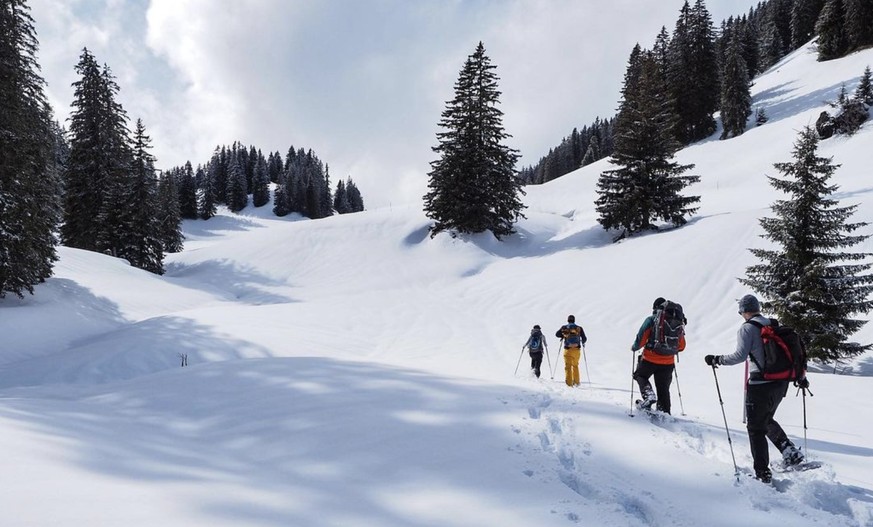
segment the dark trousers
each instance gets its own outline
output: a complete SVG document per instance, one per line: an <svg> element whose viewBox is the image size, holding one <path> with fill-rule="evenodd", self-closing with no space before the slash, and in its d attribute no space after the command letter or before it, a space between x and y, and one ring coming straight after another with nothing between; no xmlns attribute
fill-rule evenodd
<svg viewBox="0 0 873 527"><path fill-rule="evenodd" d="M641 394L652 393L652 388L648 378L654 376L655 385L655 389L657 397L657 409L665 413L669 414L671 409L670 388L672 381L674 368L674 364L666 365L661 365L652 363L644 360L640 357L636 370L632 375L639 385Z"/></svg>
<svg viewBox="0 0 873 527"><path fill-rule="evenodd" d="M746 406L747 428L750 442L750 446L756 472L769 467L769 448L767 442L767 438L781 451L792 445L783 429L773 418L788 389L788 381L778 381L761 384L749 384L746 397Z"/></svg>
<svg viewBox="0 0 873 527"><path fill-rule="evenodd" d="M531 362L531 366L537 378L541 377L540 376L540 371L541 365L543 358L543 352L530 352Z"/></svg>

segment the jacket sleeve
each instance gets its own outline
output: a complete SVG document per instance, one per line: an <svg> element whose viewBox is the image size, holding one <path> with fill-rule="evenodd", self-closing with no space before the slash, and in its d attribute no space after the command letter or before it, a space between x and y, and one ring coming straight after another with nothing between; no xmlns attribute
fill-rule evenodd
<svg viewBox="0 0 873 527"><path fill-rule="evenodd" d="M749 357L756 337L760 339L760 330L755 326L748 323L743 323L737 331L737 345L735 351L730 354L722 355L718 362L724 365L734 365L743 362Z"/></svg>
<svg viewBox="0 0 873 527"><path fill-rule="evenodd" d="M556 332L555 336L560 339L563 339L563 334L564 328L563 326Z"/></svg>
<svg viewBox="0 0 873 527"><path fill-rule="evenodd" d="M652 317L650 316L645 319L643 323L639 329L631 348L634 352L644 347L649 338L649 334L653 323Z"/></svg>
<svg viewBox="0 0 873 527"><path fill-rule="evenodd" d="M583 346L587 341L587 337L585 333L583 328L581 326L579 327L580 331L580 341Z"/></svg>
<svg viewBox="0 0 873 527"><path fill-rule="evenodd" d="M529 349L532 337L533 336L529 336L525 343L524 342L523 349L527 348L528 349Z"/></svg>

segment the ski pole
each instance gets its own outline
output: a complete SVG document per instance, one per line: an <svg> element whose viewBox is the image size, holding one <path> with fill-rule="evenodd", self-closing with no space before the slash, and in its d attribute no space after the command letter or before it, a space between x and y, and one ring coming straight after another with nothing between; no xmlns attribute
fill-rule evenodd
<svg viewBox="0 0 873 527"><path fill-rule="evenodd" d="M732 442L730 435L725 413L723 400L721 395L716 372L717 365L713 364L712 369L715 381L715 383L722 412L730 449L731 454L733 463L735 470L735 474L738 484L740 480L739 471L736 462L733 449Z"/></svg>
<svg viewBox="0 0 873 527"><path fill-rule="evenodd" d="M549 355L548 348L547 344L544 339L543 344L544 342L545 351L547 359L547 363L549 366L551 379L553 380L554 379L554 375L552 372L552 367L551 367Z"/></svg>
<svg viewBox="0 0 873 527"><path fill-rule="evenodd" d="M591 385L590 376L588 368L587 357L585 351L585 347L583 343L582 348L582 352L585 365L586 373L586 377L588 380L588 384Z"/></svg>
<svg viewBox="0 0 873 527"><path fill-rule="evenodd" d="M677 358L677 362L674 366L674 372L676 380L677 390L679 398L681 411L681 415L685 416L686 414L684 410L684 403L683 405L681 390L679 382L678 369L678 356Z"/></svg>
<svg viewBox="0 0 873 527"><path fill-rule="evenodd" d="M517 375L517 371L520 365L521 360L524 352L525 347L523 346L521 350L521 353L519 357L517 365L515 370L514 375Z"/></svg>
<svg viewBox="0 0 873 527"><path fill-rule="evenodd" d="M802 388L798 387L798 392L803 391L803 399L802 403L803 413L803 419L804 441L804 451L808 450L807 449L807 423L806 400L806 395L809 388ZM813 396L813 394L810 390L808 395Z"/></svg>
<svg viewBox="0 0 873 527"><path fill-rule="evenodd" d="M629 416L633 417L634 415L633 411L634 407L634 385L635 381L633 373L635 368L635 352L632 352L631 384L630 397L630 411Z"/></svg>
<svg viewBox="0 0 873 527"><path fill-rule="evenodd" d="M558 356L556 358L555 370L553 371L557 372L558 371L558 367L562 354L559 352ZM560 349L563 348L563 338L561 338L559 342ZM554 377L554 373L553 372L552 378Z"/></svg>

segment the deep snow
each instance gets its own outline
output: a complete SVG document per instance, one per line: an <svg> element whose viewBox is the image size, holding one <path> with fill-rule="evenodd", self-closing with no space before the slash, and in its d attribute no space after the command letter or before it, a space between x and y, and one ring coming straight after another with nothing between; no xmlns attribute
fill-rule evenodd
<svg viewBox="0 0 873 527"><path fill-rule="evenodd" d="M873 64L873 49L823 64L810 46L795 52L754 82L755 105L765 109L771 121L728 141L707 140L684 149L677 157L703 179L689 190L702 196L700 211L686 227L614 243L597 223L593 205L597 175L609 166L606 159L543 186L527 188L527 212L515 235L499 243L489 235L430 238L419 203L315 221L276 219L265 208L185 224L186 250L168 258L166 277L156 277L104 256L62 247L55 275L27 298L0 300L0 448L6 456L0 480L0 525L179 526L206 525L344 526L715 525L873 525L872 356L812 373L805 442L802 399L791 390L776 418L823 468L803 473L778 474L772 488L746 477L751 461L742 416L743 367L717 369L734 454L743 474L737 483L712 371L702 362L704 354L731 352L739 322L734 301L747 292L736 280L754 260L747 248L768 246L757 221L780 196L766 183L774 162L790 161L797 132L835 99L843 82L852 91L865 66ZM681 357L673 390L674 419L654 422L643 416L629 417L633 337L657 295L681 301L689 318L688 349ZM570 389L561 382L562 370L533 379L523 357L518 376L512 375L530 327L539 323L550 336L572 312L589 335L581 388ZM822 141L819 152L842 165L834 177L843 204L860 204L854 221L873 221L870 175L873 123L855 135ZM873 342L873 324L856 334L859 342ZM550 338L550 366L558 360L557 339ZM861 249L873 253L873 239Z"/></svg>

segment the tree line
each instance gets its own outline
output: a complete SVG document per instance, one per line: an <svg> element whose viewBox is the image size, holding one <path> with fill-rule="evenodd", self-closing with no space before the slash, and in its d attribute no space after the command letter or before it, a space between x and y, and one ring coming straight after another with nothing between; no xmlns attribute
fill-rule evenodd
<svg viewBox="0 0 873 527"><path fill-rule="evenodd" d="M276 151L265 158L258 149L237 144L217 148L211 159L195 171L190 163L164 171L157 169L151 142L141 118L131 128L129 116L118 100L119 87L109 65L101 65L86 47L74 68L79 78L73 83L74 93L67 130L54 120L36 58L39 44L26 0L3 0L0 4L0 166L0 299L10 292L20 297L51 276L59 242L69 247L98 252L127 260L133 266L162 275L164 255L183 250L182 219L211 218L221 204L236 212L247 206L250 197L255 208L267 204L273 191L274 213L280 217L294 212L313 219L365 210L361 194L351 177L338 183L332 192L328 167L310 150L290 148L284 158Z"/></svg>

